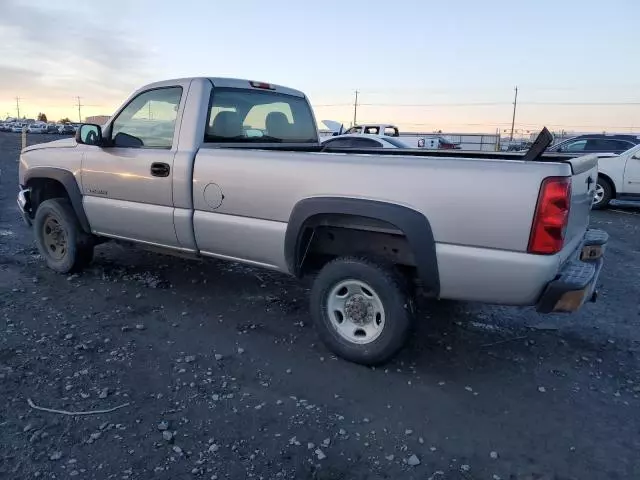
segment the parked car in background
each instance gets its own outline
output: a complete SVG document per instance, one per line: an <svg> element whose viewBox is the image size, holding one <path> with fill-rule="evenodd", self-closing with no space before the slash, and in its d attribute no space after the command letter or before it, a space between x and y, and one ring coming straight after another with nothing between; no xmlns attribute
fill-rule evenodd
<svg viewBox="0 0 640 480"><path fill-rule="evenodd" d="M58 133L62 135L72 135L74 134L76 130L74 129L73 125L69 124L62 124L58 126Z"/></svg>
<svg viewBox="0 0 640 480"><path fill-rule="evenodd" d="M46 123L36 122L36 123L29 124L27 128L27 132L29 133L36 134L34 133L42 134L47 133L47 125Z"/></svg>
<svg viewBox="0 0 640 480"><path fill-rule="evenodd" d="M640 201L640 144L619 155L599 155L598 166L598 176L594 198L593 209L602 209L607 207L611 200L617 200Z"/></svg>
<svg viewBox="0 0 640 480"><path fill-rule="evenodd" d="M398 138L381 135L365 134L345 134L334 137L329 137L321 141L321 142L324 147L340 149L345 148L363 149L372 148L411 148Z"/></svg>
<svg viewBox="0 0 640 480"><path fill-rule="evenodd" d="M26 123L25 123L18 122L14 123L11 129L11 132L16 133L21 133L26 126Z"/></svg>
<svg viewBox="0 0 640 480"><path fill-rule="evenodd" d="M636 145L640 144L640 137L635 135L626 135L589 134L582 135L568 139L550 147L547 151L551 153L567 153L581 155L595 153L599 153L620 154L632 148Z"/></svg>
<svg viewBox="0 0 640 480"><path fill-rule="evenodd" d="M47 132L45 133L53 134L57 134L58 132L58 125L54 123L48 123L47 126Z"/></svg>
<svg viewBox="0 0 640 480"><path fill-rule="evenodd" d="M531 141L523 140L507 140L500 142L500 150L509 152L520 151L527 151L531 147L532 143Z"/></svg>

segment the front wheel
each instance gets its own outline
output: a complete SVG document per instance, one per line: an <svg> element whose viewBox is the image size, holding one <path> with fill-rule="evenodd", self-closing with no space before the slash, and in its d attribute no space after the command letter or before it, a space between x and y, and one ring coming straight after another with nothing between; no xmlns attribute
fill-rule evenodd
<svg viewBox="0 0 640 480"><path fill-rule="evenodd" d="M82 230L74 211L68 200L63 198L57 198L44 201L38 206L33 224L36 244L40 253L45 259L49 268L60 273L68 273L80 270L92 261L94 245L91 237Z"/></svg>
<svg viewBox="0 0 640 480"><path fill-rule="evenodd" d="M413 324L413 304L403 279L393 267L366 258L356 257L339 257L326 265L317 276L313 285L311 295L311 310L317 330L327 347L339 356L353 362L366 365L374 365L384 363L396 354L404 345Z"/></svg>
<svg viewBox="0 0 640 480"><path fill-rule="evenodd" d="M613 197L613 189L609 181L601 177L598 177L592 207L592 209L602 209L606 208L609 204Z"/></svg>

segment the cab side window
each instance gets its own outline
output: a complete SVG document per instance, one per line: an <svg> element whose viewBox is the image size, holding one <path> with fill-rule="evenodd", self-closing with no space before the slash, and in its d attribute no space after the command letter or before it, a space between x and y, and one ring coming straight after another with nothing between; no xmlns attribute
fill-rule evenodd
<svg viewBox="0 0 640 480"><path fill-rule="evenodd" d="M144 148L171 148L173 141L178 110L182 95L182 87L169 87L150 90L142 93L135 97L119 114L112 124L111 139L115 147Z"/></svg>

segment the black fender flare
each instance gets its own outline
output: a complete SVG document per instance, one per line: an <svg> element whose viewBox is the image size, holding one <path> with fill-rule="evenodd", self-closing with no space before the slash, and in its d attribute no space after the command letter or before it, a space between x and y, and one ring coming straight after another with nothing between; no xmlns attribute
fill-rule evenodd
<svg viewBox="0 0 640 480"><path fill-rule="evenodd" d="M383 221L393 225L404 233L412 250L419 275L425 289L430 295L439 296L440 285L435 241L430 223L422 213L405 206L374 200L339 197L313 197L299 201L294 207L290 216L285 236L285 256L289 272L296 276L301 276L301 255L299 244L302 238L305 222L314 216L322 214L340 214L360 216Z"/></svg>
<svg viewBox="0 0 640 480"><path fill-rule="evenodd" d="M91 233L90 225L83 206L82 200L83 196L79 187L76 179L72 172L64 169L52 167L32 167L25 173L24 181L26 186L30 180L39 179L50 179L55 180L62 184L68 195L79 222L83 230L87 233Z"/></svg>

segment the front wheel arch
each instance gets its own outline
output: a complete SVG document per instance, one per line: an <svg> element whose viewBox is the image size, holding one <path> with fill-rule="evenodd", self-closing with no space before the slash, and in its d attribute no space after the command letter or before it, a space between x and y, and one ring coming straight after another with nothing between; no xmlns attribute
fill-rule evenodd
<svg viewBox="0 0 640 480"><path fill-rule="evenodd" d="M33 215L35 214L38 204L46 200L62 196L68 198L79 222L82 229L85 233L91 233L91 228L82 203L82 194L77 181L73 173L65 169L50 167L35 167L28 170L25 176L24 182L26 187L31 188L32 194L39 190L46 192L51 185L55 186L51 192L44 194L40 193L36 194L36 204L32 205Z"/></svg>

